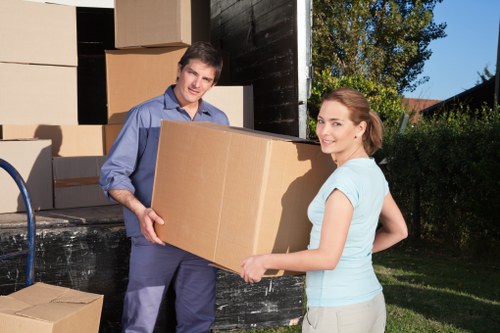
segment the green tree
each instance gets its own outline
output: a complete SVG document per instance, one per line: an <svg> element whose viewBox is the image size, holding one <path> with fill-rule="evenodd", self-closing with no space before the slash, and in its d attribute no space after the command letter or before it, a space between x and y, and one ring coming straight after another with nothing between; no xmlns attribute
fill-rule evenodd
<svg viewBox="0 0 500 333"><path fill-rule="evenodd" d="M397 87L398 92L413 91L418 85L427 81L428 77L416 80L423 70L424 63L433 53L428 47L432 40L445 37L446 23L436 24L433 20L433 8L443 0L313 0L313 27L312 32L313 46L312 53L313 65L316 73L326 69L334 76L360 76L370 81Z"/></svg>
<svg viewBox="0 0 500 333"><path fill-rule="evenodd" d="M488 67L489 66L485 66L483 70L483 72L477 72L479 78L476 82L476 85L481 84L487 81L492 78L495 74L490 71Z"/></svg>
<svg viewBox="0 0 500 333"><path fill-rule="evenodd" d="M370 104L371 109L378 113L384 124L384 129L388 132L392 132L398 128L401 119L405 112L402 102L402 97L394 87L383 85L377 82L373 82L365 79L359 76L347 76L333 77L329 71L323 70L315 76L314 84L311 91L311 96L308 101L309 123L309 138L315 138L315 132L316 120L322 101L323 95L333 89L337 89L341 87L350 87L359 91L365 96Z"/></svg>

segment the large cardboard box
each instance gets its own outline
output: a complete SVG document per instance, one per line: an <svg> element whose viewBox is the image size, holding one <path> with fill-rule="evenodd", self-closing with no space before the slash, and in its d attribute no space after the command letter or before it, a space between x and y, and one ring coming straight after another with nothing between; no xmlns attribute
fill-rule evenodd
<svg viewBox="0 0 500 333"><path fill-rule="evenodd" d="M310 202L333 169L333 163L330 156L322 153L319 146L301 139L208 123L162 121L159 147L154 184L152 206L165 221L163 226L156 225L156 231L160 238L166 242L209 260L219 266L238 273L242 259L250 255L263 253L296 251L305 249L308 243L311 225L307 217L307 208ZM269 275L280 275L286 272L268 272Z"/></svg>
<svg viewBox="0 0 500 333"><path fill-rule="evenodd" d="M26 184L28 191L33 210L53 209L53 205L52 198L53 194L52 179L52 163L51 144L50 140L0 140L0 158L4 160L12 166L22 178ZM0 182L1 186L0 197L0 213L17 212L22 212L26 211L25 203L20 190L13 177L4 169L0 167Z"/></svg>
<svg viewBox="0 0 500 333"><path fill-rule="evenodd" d="M78 124L77 95L77 67L46 66L42 65L29 65L9 63L0 63L0 124L28 124L39 123L56 125L63 124Z"/></svg>
<svg viewBox="0 0 500 333"><path fill-rule="evenodd" d="M32 64L43 64L69 66L76 67L78 63L77 52L76 13L75 7L59 5L35 3L27 1L13 0L1 0L0 5L0 62L10 62Z"/></svg>
<svg viewBox="0 0 500 333"><path fill-rule="evenodd" d="M126 118L126 113L133 107L151 98L155 97L164 93L168 86L176 82L178 62L186 50L184 47L173 47L169 48L140 49L134 50L112 50L106 51L106 71L107 91L108 113L108 124L119 124L124 122Z"/></svg>
<svg viewBox="0 0 500 333"><path fill-rule="evenodd" d="M204 0L121 0L115 2L115 48L123 48L173 46L187 46L196 41L210 41L210 1Z"/></svg>
<svg viewBox="0 0 500 333"><path fill-rule="evenodd" d="M98 333L103 301L103 295L89 293L43 283L38 283L6 296L0 296L0 332L31 333Z"/></svg>
<svg viewBox="0 0 500 333"><path fill-rule="evenodd" d="M52 141L52 152L53 156L99 156L105 154L104 129L104 125L37 125L32 124L28 125L1 125L1 138L6 139L25 139L30 138L47 139Z"/></svg>
<svg viewBox="0 0 500 333"><path fill-rule="evenodd" d="M218 86L216 85L206 92L203 99L222 110L225 112L229 119L231 127L244 127L250 129L254 129L254 115L253 92L253 86L250 85L246 86Z"/></svg>
<svg viewBox="0 0 500 333"><path fill-rule="evenodd" d="M100 170L106 158L105 156L77 156L73 157L53 157L53 164L54 196L54 208L58 209L69 208L99 206L116 204L105 197L99 183Z"/></svg>

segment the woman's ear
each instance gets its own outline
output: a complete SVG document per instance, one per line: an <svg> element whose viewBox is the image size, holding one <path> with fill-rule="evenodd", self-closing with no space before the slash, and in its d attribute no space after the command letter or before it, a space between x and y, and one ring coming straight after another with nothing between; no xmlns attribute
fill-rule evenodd
<svg viewBox="0 0 500 333"><path fill-rule="evenodd" d="M367 125L366 121L361 121L356 127L356 137L362 137L365 131L366 131Z"/></svg>

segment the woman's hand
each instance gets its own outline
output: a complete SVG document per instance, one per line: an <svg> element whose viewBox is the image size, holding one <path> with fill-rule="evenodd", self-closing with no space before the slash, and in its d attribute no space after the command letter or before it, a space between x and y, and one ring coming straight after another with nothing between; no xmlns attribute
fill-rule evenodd
<svg viewBox="0 0 500 333"><path fill-rule="evenodd" d="M261 255L259 256L254 256L248 257L243 261L241 265L242 267L242 271L240 275L242 279L244 279L247 283L251 283L260 282L267 269L266 269L265 265L265 261L266 255Z"/></svg>

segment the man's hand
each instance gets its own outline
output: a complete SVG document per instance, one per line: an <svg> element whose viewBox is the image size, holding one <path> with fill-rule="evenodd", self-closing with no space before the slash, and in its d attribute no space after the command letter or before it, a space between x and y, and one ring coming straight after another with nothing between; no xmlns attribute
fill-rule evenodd
<svg viewBox="0 0 500 333"><path fill-rule="evenodd" d="M154 229L154 223L157 223L163 225L164 223L163 219L159 216L156 213L152 208L145 208L141 213L137 214L138 220L139 218L141 232L148 241L161 245L166 245L161 239L159 239Z"/></svg>
<svg viewBox="0 0 500 333"><path fill-rule="evenodd" d="M131 211L135 213L139 221L141 232L148 241L161 245L165 245L165 243L158 238L154 229L154 223L157 223L163 225L164 223L163 219L159 216L156 213L152 208L146 208L130 191L126 190L110 190L109 193L117 202L126 207Z"/></svg>

